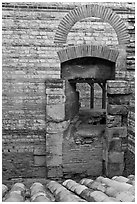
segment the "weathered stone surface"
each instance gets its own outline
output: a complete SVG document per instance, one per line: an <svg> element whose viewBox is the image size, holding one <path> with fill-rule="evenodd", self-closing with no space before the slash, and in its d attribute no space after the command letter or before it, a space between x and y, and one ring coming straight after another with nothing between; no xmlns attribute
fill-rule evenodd
<svg viewBox="0 0 137 204"><path fill-rule="evenodd" d="M39 145L35 147L34 152L33 150L34 155L38 155L36 156L41 155L39 156L43 155L46 155L46 147L41 145Z"/></svg>
<svg viewBox="0 0 137 204"><path fill-rule="evenodd" d="M107 81L107 94L123 94L121 95L125 94L129 94L131 93L131 89L130 85L128 81L121 81L123 80L115 81L117 80L109 81L111 80Z"/></svg>
<svg viewBox="0 0 137 204"><path fill-rule="evenodd" d="M108 98L108 104L116 105L120 105L124 104L125 105L129 105L130 100L131 96L129 95L123 95L125 94L121 95L119 94L115 94L113 95L109 95Z"/></svg>
<svg viewBox="0 0 137 204"><path fill-rule="evenodd" d="M46 79L45 85L46 83L46 88L64 88L65 81L61 79Z"/></svg>
<svg viewBox="0 0 137 204"><path fill-rule="evenodd" d="M108 128L115 127L121 127L122 118L121 115L114 115L116 116L111 115L107 115L106 118L106 125Z"/></svg>
<svg viewBox="0 0 137 204"><path fill-rule="evenodd" d="M127 115L128 114L128 110L129 106L123 105L110 105L110 103L107 107L107 113L113 115Z"/></svg>
<svg viewBox="0 0 137 204"><path fill-rule="evenodd" d="M52 94L46 96L46 104L61 104L65 103L66 99L65 95L58 95L60 94L53 95L55 94L51 95Z"/></svg>
<svg viewBox="0 0 137 204"><path fill-rule="evenodd" d="M58 123L52 122L48 122L47 125L47 130L46 128L47 133L57 133L62 132L66 130L69 124L69 121L65 121Z"/></svg>
<svg viewBox="0 0 137 204"><path fill-rule="evenodd" d="M114 87L115 88L120 88L125 87L126 88L129 84L129 82L124 80L108 80L107 83L107 87L110 88Z"/></svg>
<svg viewBox="0 0 137 204"><path fill-rule="evenodd" d="M122 151L122 142L121 138L117 137L112 138L111 141L109 137L108 140L110 140L106 142L105 140L106 143L106 146L108 151L115 151L119 152Z"/></svg>
<svg viewBox="0 0 137 204"><path fill-rule="evenodd" d="M47 88L46 90L46 94L49 95L64 95L64 89L56 88Z"/></svg>
<svg viewBox="0 0 137 204"><path fill-rule="evenodd" d="M111 141L113 137L114 139L115 137L118 138L116 137L120 138L127 137L127 127L113 127L111 128L106 128L106 136L107 140Z"/></svg>
<svg viewBox="0 0 137 204"><path fill-rule="evenodd" d="M58 132L60 133L47 133L46 136L46 147L48 148L52 146L55 146L62 145L63 139L63 132Z"/></svg>
<svg viewBox="0 0 137 204"><path fill-rule="evenodd" d="M57 104L55 105L47 105L46 108L46 120L49 121L54 121L59 122L65 120L65 104Z"/></svg>
<svg viewBox="0 0 137 204"><path fill-rule="evenodd" d="M33 151L35 144L45 141L39 135L39 130L41 127L41 123L43 123L42 129L45 129L45 110L43 104L45 104L45 96L44 98L45 87L44 82L45 78L59 77L60 71L60 65L56 51L60 49L60 47L55 47L51 40L53 36L57 21L62 17L62 11L70 10L76 6L73 4L48 4L47 8L47 2L44 4L27 4L23 3L22 5L14 4L8 4L4 3L3 18L3 31L4 41L3 48L4 54L3 63L4 73L3 97L4 109L3 120L4 126L7 130L7 132L4 136L4 142L3 151L8 152L10 156L5 163L7 164L8 168L3 167L4 174L11 178L17 175L30 176L31 171L34 176L38 175L37 168L33 174L33 153L31 159L24 151ZM112 30L109 26L95 18L91 24L93 23L95 30L100 32L99 36L94 36L99 33L93 33L93 35L98 43L108 44L115 47L116 43L116 36L113 35ZM78 35L88 24L87 19L76 25L70 34L68 41L68 46L73 40L75 44L78 43L80 39L84 39L86 43L91 42L90 29L86 29L85 37L84 38ZM14 133L9 133L10 128L15 128L19 127L24 123L25 123L24 127L26 132L30 132L34 127L38 132L37 136L31 135L30 142L28 138L27 142L29 147L25 145L21 139L21 132L16 135L18 142L15 142ZM124 20L126 24L129 19L127 13L130 12L135 12L129 8L134 8L133 4L124 3L126 4L119 3L121 4L106 3L107 7L112 7ZM124 67L126 73L125 59L122 59L123 53L120 52L121 55L120 60L116 65L117 71L117 77L125 78L120 73L120 69ZM13 159L12 155L10 151L12 146L16 148L12 150L17 152L16 147L18 147L18 151L23 151L23 161L18 159L18 153L17 155L17 159ZM52 80L48 85L48 88L63 88L63 84L60 79L56 84L56 80ZM131 43L128 47L127 54L134 55L134 36L132 32L130 38ZM16 29L16 16L18 19L19 28L24 28L19 41L17 37L21 29ZM126 75L129 81L133 80L134 71L129 70ZM128 68L132 70L131 61L128 61ZM98 54L97 50L92 50L92 54ZM107 54L104 49L100 51L106 56ZM83 53L79 56L84 56L85 50L81 50ZM24 135L23 139L27 139L29 135ZM51 32L43 32L42 28L47 29L45 30ZM33 27L37 27L37 31L33 31ZM33 124L33 120L37 121L37 125ZM21 11L16 15L17 8ZM36 15L31 15L34 9ZM43 19L46 19L46 24L43 23ZM55 7L60 12L55 12ZM73 55L73 53L68 53L68 56ZM130 141L135 139L130 136ZM26 12L24 6L28 7ZM103 32L98 29L103 28ZM14 34L14 39L12 39L12 34ZM21 120L25 120L25 122L20 122ZM123 46L124 53L125 55L125 49ZM38 13L42 13L39 17ZM15 17L15 21L11 20ZM88 48L91 46L83 46ZM87 54L91 51L87 50ZM27 29L27 35L25 33ZM24 149L21 147L24 145ZM132 148L129 149L133 151Z"/></svg>
<svg viewBox="0 0 137 204"><path fill-rule="evenodd" d="M63 175L62 165L58 165L60 166L48 166L47 169L47 177L50 178L61 178Z"/></svg>
<svg viewBox="0 0 137 204"><path fill-rule="evenodd" d="M109 162L112 163L110 162L115 163L123 163L124 161L124 153L122 152L109 152L108 157L108 162Z"/></svg>
<svg viewBox="0 0 137 204"><path fill-rule="evenodd" d="M52 167L62 165L62 155L55 154L47 152L51 155L49 156L47 156L46 159L46 164L48 167Z"/></svg>
<svg viewBox="0 0 137 204"><path fill-rule="evenodd" d="M132 93L131 88L129 87L108 87L107 90L107 94L119 94L123 95L124 94L128 94Z"/></svg>
<svg viewBox="0 0 137 204"><path fill-rule="evenodd" d="M35 155L34 158L34 164L37 166L45 166L46 164L46 155L42 156L44 155Z"/></svg>
<svg viewBox="0 0 137 204"><path fill-rule="evenodd" d="M63 137L63 133L61 132L62 133L52 134L48 134L47 132L46 137L46 164L48 167L57 166L58 166L62 164L62 147Z"/></svg>
<svg viewBox="0 0 137 204"><path fill-rule="evenodd" d="M110 162L112 163L107 162L106 177L107 175L110 179L111 178L115 175L118 175L119 176L123 174L124 168L124 163L114 163Z"/></svg>

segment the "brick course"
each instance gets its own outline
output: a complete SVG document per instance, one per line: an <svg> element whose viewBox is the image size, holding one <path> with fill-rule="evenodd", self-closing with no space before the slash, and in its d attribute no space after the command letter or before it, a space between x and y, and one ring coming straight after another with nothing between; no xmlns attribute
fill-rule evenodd
<svg viewBox="0 0 137 204"><path fill-rule="evenodd" d="M17 152L26 152L26 154L32 153L32 157L37 146L44 148L45 146L45 110L46 106L45 83L46 79L60 79L60 61L57 52L59 53L62 46L57 47L54 43L55 34L62 19L66 14L79 6L85 5L85 2L59 3L45 2L35 2L31 3L27 2L9 2L11 3L5 2L2 5L2 56L3 92L2 98L3 112L2 118L3 124L3 154L4 162L6 157ZM84 43L89 44L93 42L113 49L117 49L120 53L117 59L116 66L116 79L125 79L129 81L131 85L132 96L130 100L130 106L128 118L128 124L129 148L132 153L134 152L134 92L135 86L134 82L135 64L135 28L134 30L135 17L134 13L135 9L134 3L120 2L111 3L105 2L103 5L111 9L122 19L130 37L125 54L125 46L118 47L118 40L115 32L108 22L103 22L103 19L89 17L85 19L83 18L80 22L76 22L70 31L67 38L67 42L63 48L66 49L71 46L79 45ZM124 35L119 32L119 38L123 44L125 41ZM13 161L18 164L18 160L13 156ZM86 98L83 95L81 100L86 100L88 97L88 93ZM65 100L62 95L57 101ZM115 25L117 30L120 31L119 24ZM52 103L50 97L50 101L48 97L47 103ZM3 168L8 169L8 164ZM97 4L102 6L103 3L97 3ZM24 170L23 175L25 175L26 170ZM40 174L44 176L46 174ZM31 170L33 171L33 166Z"/></svg>

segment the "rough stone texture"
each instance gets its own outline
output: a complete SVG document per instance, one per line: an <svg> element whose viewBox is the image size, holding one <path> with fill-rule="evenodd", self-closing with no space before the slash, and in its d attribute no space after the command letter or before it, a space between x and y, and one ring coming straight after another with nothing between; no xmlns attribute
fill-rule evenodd
<svg viewBox="0 0 137 204"><path fill-rule="evenodd" d="M65 105L63 104L59 105L61 104L56 104L58 105L47 105L46 108L46 114L47 118L46 116L47 121L55 121L59 122L64 120L65 118Z"/></svg>
<svg viewBox="0 0 137 204"><path fill-rule="evenodd" d="M63 2L58 3L46 2L3 2L2 7L2 27L3 69L3 94L2 98L3 112L2 118L3 126L3 177L6 178L6 171L8 178L17 177L17 175L30 176L30 172L36 177L40 175L45 177L44 167L36 168L33 162L35 157L34 153L36 148L44 149L46 145L45 136L45 114L46 104L57 103L65 103L64 91L59 94L62 89L63 85L59 80L58 85L59 91L55 92L45 92L45 80L49 79L60 79L61 68L59 59L57 53L62 47L57 47L54 43L54 38L59 24L63 17L78 6L85 5L85 2ZM128 117L128 148L134 156L134 148L135 144L134 139L135 135L134 126L135 99L134 95L135 89L134 77L135 69L135 9L134 2L102 2L104 6L112 9L123 21L130 36L128 45L119 47L118 40L113 28L106 22L102 22L102 19L96 18L83 19L74 25L68 35L66 44L63 48L83 44L89 44L91 43L106 46L118 50L119 54L116 63L115 77L119 80L127 80L130 84L132 95L130 101L130 105ZM81 101L86 104L89 96L89 90L86 90L83 85L84 91ZM121 38L123 32L123 28L118 23L119 37ZM26 157L28 168L27 170L22 158ZM101 90L97 88L95 92L101 94ZM17 166L23 169L22 172L15 168ZM100 105L101 100L96 97L97 100ZM50 83L50 86L54 86L54 83ZM21 158L20 154L26 155ZM99 1L97 5L102 5ZM56 97L53 93L57 93ZM121 121L120 126L123 125ZM46 96L48 93L51 95Z"/></svg>
<svg viewBox="0 0 137 204"><path fill-rule="evenodd" d="M107 107L107 110L108 114L115 115L123 115L123 116L128 114L128 107L130 106L122 105L110 105L110 103Z"/></svg>
<svg viewBox="0 0 137 204"><path fill-rule="evenodd" d="M115 116L111 115L107 115L106 124L106 126L110 128L111 127L121 127L122 119L121 115L117 115Z"/></svg>
<svg viewBox="0 0 137 204"><path fill-rule="evenodd" d="M128 99L125 97L130 93L129 88L129 83L126 81L108 81L107 84L108 88L107 91L108 99L107 110L107 126L104 139L104 153L105 167L106 175L110 177L114 176L115 175L122 175L125 167L125 163L124 158L125 157L124 152L126 151L126 147L124 149L122 144L123 142L125 147L125 143L124 140L127 139L127 125L129 105L127 105L123 104L124 100L124 99ZM113 118L113 121L116 121L117 117L118 117L120 116L122 120L121 121L119 128L117 124L118 123L111 122L111 120L108 120L109 118ZM120 98L119 102L117 99L117 95L119 94ZM115 105L112 105L112 100ZM124 89L123 93L120 91ZM122 104L119 104L121 100ZM109 97L111 97L110 99L109 101ZM117 100L118 102L118 106L117 104ZM114 125L112 128L112 124ZM115 96L116 93L116 98Z"/></svg>
<svg viewBox="0 0 137 204"><path fill-rule="evenodd" d="M108 103L114 105L122 105L120 104L125 105L129 105L130 101L131 95L122 95L120 94L116 95L116 94L108 97Z"/></svg>
<svg viewBox="0 0 137 204"><path fill-rule="evenodd" d="M78 116L75 117L66 131L65 131L63 140L62 155L63 161L62 159L63 171L64 177L69 177L69 178L74 176L81 177L81 175L89 176L90 175L95 176L102 175L102 168L103 164L102 159L102 154L103 150L102 141L103 136L105 127L105 120L103 125L103 120L105 113L106 112L94 111L88 111L88 109L81 109Z"/></svg>
<svg viewBox="0 0 137 204"><path fill-rule="evenodd" d="M127 137L127 127L113 127L111 128L106 128L106 136L109 141L112 141L110 140L114 137L124 138L122 137Z"/></svg>
<svg viewBox="0 0 137 204"><path fill-rule="evenodd" d="M3 202L9 201L10 202L22 201L27 202L135 202L135 175L130 175L127 177L119 176L115 176L110 179L100 176L93 180L89 178L84 178L78 181L70 179L64 181L58 182L54 180L46 180L44 179L40 181L38 179L35 182L34 179L30 182L27 180L21 181L23 182L16 183L18 181L13 181L14 183L8 187L3 184L9 191L3 194L2 198Z"/></svg>
<svg viewBox="0 0 137 204"><path fill-rule="evenodd" d="M108 89L108 94L127 94L131 93L131 91L130 87L110 87L112 88L108 87L107 91Z"/></svg>

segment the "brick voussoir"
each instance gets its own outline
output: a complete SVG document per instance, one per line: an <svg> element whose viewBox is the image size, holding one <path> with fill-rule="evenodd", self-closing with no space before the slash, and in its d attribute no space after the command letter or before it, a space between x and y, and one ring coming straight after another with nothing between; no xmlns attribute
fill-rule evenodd
<svg viewBox="0 0 137 204"><path fill-rule="evenodd" d="M64 62L68 60L76 58L89 56L93 57L97 57L109 60L110 61L115 62L118 56L119 52L113 49L109 49L105 46L106 47L94 45L80 45L78 46L70 47L66 49L61 49L63 50L58 51L59 58L61 62Z"/></svg>
<svg viewBox="0 0 137 204"><path fill-rule="evenodd" d="M55 43L65 43L68 35L69 31L75 23L81 20L94 15L96 17L102 18L102 19L110 24L114 29L117 34L118 39L120 44L126 43L126 40L122 40L122 39L123 38L119 36L119 31L123 31L123 32L122 36L125 35L126 31L126 27L120 17L114 12L110 9L103 6L97 5L98 4L94 4L89 6L85 5L84 5L75 9L71 11L67 14L66 15L60 23L56 32L54 40ZM59 34L60 33L65 40L63 40L63 41L57 37ZM62 29L66 31L65 33L63 32L62 34ZM65 24L66 21L66 26ZM66 20L67 18L67 22ZM62 22L63 20L63 24ZM63 26L60 26L61 25Z"/></svg>

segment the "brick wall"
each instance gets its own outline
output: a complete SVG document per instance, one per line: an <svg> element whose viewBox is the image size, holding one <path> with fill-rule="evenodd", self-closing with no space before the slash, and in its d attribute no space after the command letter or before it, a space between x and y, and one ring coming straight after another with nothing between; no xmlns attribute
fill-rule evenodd
<svg viewBox="0 0 137 204"><path fill-rule="evenodd" d="M45 99L45 80L51 78L60 78L60 61L56 52L62 48L55 45L54 40L55 34L59 24L63 17L71 10L86 3L71 2L73 3L51 3L47 2L43 3L38 2L34 3L23 2L21 3L6 2L2 4L2 49L3 77L3 88L2 105L3 110L2 114L3 126L3 179L21 176L26 177L30 177L30 171L35 172L31 175L45 177L46 173L44 157L45 153L45 110L46 106ZM104 3L102 4L110 8L120 16L124 22L130 35L130 42L126 48L127 54L127 61L125 61L126 54L123 47L119 48L120 54L116 66L116 79L125 79L130 80L133 93L130 103L129 122L128 130L129 140L129 149L132 155L134 152L134 92L135 51L135 37L134 22L135 18L134 13L135 8L134 3L116 2L118 3ZM98 18L90 18L81 20L74 25L68 35L66 47L74 44L91 43L91 42L106 45L117 49L118 45L118 41L113 28L107 23ZM26 161L22 158L22 153L29 161L26 168L23 171L21 167L26 165ZM41 163L37 164L37 157L41 157ZM41 173L36 174L37 167ZM9 168L13 170L10 173Z"/></svg>

